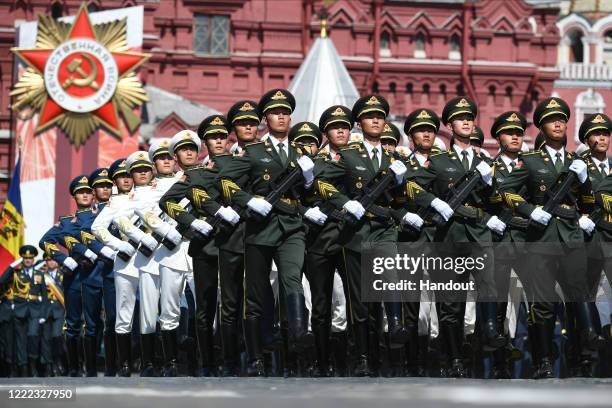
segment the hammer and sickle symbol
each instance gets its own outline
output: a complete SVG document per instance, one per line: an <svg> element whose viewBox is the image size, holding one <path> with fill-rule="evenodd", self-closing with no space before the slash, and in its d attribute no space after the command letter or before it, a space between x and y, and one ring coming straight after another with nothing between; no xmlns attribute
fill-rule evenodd
<svg viewBox="0 0 612 408"><path fill-rule="evenodd" d="M99 86L95 79L97 76L97 66L93 60L89 55L82 53L79 54L88 62L90 68L90 72L89 76L81 67L82 62L83 64L83 59L79 58L75 58L67 67L69 72L78 74L81 78L72 75L63 83L62 87L65 89L72 85L80 87L90 87L95 90L99 90Z"/></svg>

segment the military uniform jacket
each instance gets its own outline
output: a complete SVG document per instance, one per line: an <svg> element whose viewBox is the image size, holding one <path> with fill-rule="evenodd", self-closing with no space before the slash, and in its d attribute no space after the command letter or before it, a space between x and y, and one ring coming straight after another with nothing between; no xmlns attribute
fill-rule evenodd
<svg viewBox="0 0 612 408"><path fill-rule="evenodd" d="M421 167L416 178L417 183L433 195L420 194L416 198L417 204L423 207L429 207L435 197L446 200L453 186L455 186L466 173L460 158L451 146L451 150L429 155L429 164L427 168ZM490 217L486 210L488 198L492 193L492 188L481 183L474 191L480 202L476 202L472 194L464 205L468 207L476 208L480 218L476 221L465 219L456 213L442 228L436 228L434 242L456 242L460 243L475 242L482 246L490 246L492 242L491 231L485 226ZM470 170L474 171L479 163L488 159L482 155L474 152Z"/></svg>
<svg viewBox="0 0 612 408"><path fill-rule="evenodd" d="M50 318L56 320L64 318L64 308L57 298L55 294L51 289L49 280L52 280L56 287L61 290L63 278L63 273L58 269L54 271L47 271L44 275L46 291L45 301L43 303L43 309L41 317L46 319Z"/></svg>
<svg viewBox="0 0 612 408"><path fill-rule="evenodd" d="M0 278L0 284L9 283L12 288L14 308L14 313L17 318L39 318L42 311L42 306L46 296L46 291L44 285L44 277L42 273L34 269L34 267L26 268L21 264L15 268L9 267L4 272Z"/></svg>
<svg viewBox="0 0 612 408"><path fill-rule="evenodd" d="M366 148L362 143L354 143L340 150L338 160L333 160L315 180L315 185L321 197L334 205L337 209L341 209L347 201L360 198L365 192L364 188L377 176ZM378 218L367 211L362 219L351 228L345 226L341 233L348 249L359 252L364 244L370 245L381 242L397 242L397 231L394 221L391 217L385 218ZM394 159L384 148L380 158L379 172L386 172ZM377 200L375 204L385 208L390 208L391 202L383 193Z"/></svg>
<svg viewBox="0 0 612 408"><path fill-rule="evenodd" d="M62 246L68 251L70 256L75 255L77 258L79 254L75 253L75 244L76 240L72 239L71 231L74 231L76 219L75 216L68 215L59 217L59 221L50 229L44 234L39 243L39 247L48 254L60 265L62 265L67 256L64 252L60 251L58 244ZM83 267L79 266L69 275L66 275L63 281L63 286L65 291L70 290L81 290L82 277L81 275Z"/></svg>
<svg viewBox="0 0 612 408"><path fill-rule="evenodd" d="M270 139L245 145L243 156L236 156L219 172L218 181L224 200L243 209L247 209L247 202L254 197L263 198L272 191L276 183L297 166L298 153L294 143L290 143L287 150L288 160L284 166ZM261 219L257 217L250 217L246 220L245 243L267 246L279 246L286 236L304 231L304 226L299 212L298 201L303 192L303 178L298 185L277 203L267 217Z"/></svg>
<svg viewBox="0 0 612 408"><path fill-rule="evenodd" d="M310 253L315 253L321 255L334 254L341 251L343 242L341 240L341 227L338 221L331 218L329 215L335 208L332 204L323 199L316 188L311 188L303 194L302 203L304 205L303 212L312 207L318 206L320 210L328 215L328 218L323 226L315 225L311 223L307 223L307 232L306 236L307 250ZM329 165L329 162L339 158L338 152L332 156L330 152L322 152L315 157L314 164L314 174L315 178L319 177L325 171L325 167ZM343 238L347 238L346 234Z"/></svg>
<svg viewBox="0 0 612 408"><path fill-rule="evenodd" d="M508 177L499 185L499 191L506 204L522 217L529 219L532 212L537 206L542 206L546 203L548 190L553 187L559 175L554 166L553 161L546 149L521 155L519 163ZM534 228L531 221L527 231L526 238L527 242L539 242L562 243L570 247L579 247L583 245L583 234L578 224L578 214L577 209L570 197L566 196L566 201L562 205L563 209L569 211L570 217L564 217L553 214L547 227L543 229ZM565 152L564 167L561 173L567 172L571 162L577 158L576 154ZM576 196L590 190L590 184L588 180L583 185L576 185L573 189ZM562 250L562 246L547 245L546 248L539 248L542 252L554 254ZM525 194L519 194L524 185L526 189ZM538 251L537 247L532 247L533 251Z"/></svg>
<svg viewBox="0 0 612 408"><path fill-rule="evenodd" d="M134 192L129 193L113 195L107 204L98 215L95 219L91 227L92 234L105 245L115 247L115 241L121 239L116 237L113 233L116 229L112 222L123 217L133 215L133 210ZM145 258L138 262L142 264L147 258L138 252L127 263L117 256L114 261L114 268L115 272L134 277L139 277L139 269L134 264L136 256ZM121 233L122 238L127 241L127 237Z"/></svg>
<svg viewBox="0 0 612 408"><path fill-rule="evenodd" d="M6 322L10 321L14 318L13 303L13 298L12 287L11 282L6 282L0 284L0 322Z"/></svg>
<svg viewBox="0 0 612 408"><path fill-rule="evenodd" d="M202 179L213 179L212 183L215 184L217 171L211 167L197 165L186 169L184 173L165 193L159 200L159 208L185 230L189 230L191 224L194 220L199 219L205 220L215 214L221 206L217 201L216 190L210 190L210 192L202 187L204 183ZM215 245L215 239L210 239L201 250L201 245L193 240L190 244L188 252L191 256L196 257L200 255L205 256L218 256L218 249ZM183 200L187 200L189 205L182 205Z"/></svg>
<svg viewBox="0 0 612 408"><path fill-rule="evenodd" d="M611 173L600 182L595 190L594 194L596 205L600 207L604 210L605 214L603 221L607 223L612 227L612 173ZM605 244L609 250L609 243L612 242L612 232L604 229L599 229L600 240L603 246ZM604 254L607 256L609 251L605 251Z"/></svg>

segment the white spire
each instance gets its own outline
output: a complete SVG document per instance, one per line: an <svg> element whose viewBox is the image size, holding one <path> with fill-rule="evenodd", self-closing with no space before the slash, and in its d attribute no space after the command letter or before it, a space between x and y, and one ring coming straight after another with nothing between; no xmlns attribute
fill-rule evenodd
<svg viewBox="0 0 612 408"><path fill-rule="evenodd" d="M290 85L288 90L296 97L296 107L292 116L292 122L309 121L318 124L320 116L324 110L333 105L340 104L351 108L359 97L357 90L331 39L325 35L316 40Z"/></svg>

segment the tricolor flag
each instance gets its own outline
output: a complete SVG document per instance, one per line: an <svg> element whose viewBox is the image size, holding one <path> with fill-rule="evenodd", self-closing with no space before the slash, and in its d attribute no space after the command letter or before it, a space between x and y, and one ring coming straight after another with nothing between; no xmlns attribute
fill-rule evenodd
<svg viewBox="0 0 612 408"><path fill-rule="evenodd" d="M19 257L19 249L24 243L24 225L22 211L20 188L20 155L15 166L7 197L0 215L0 276L12 262Z"/></svg>

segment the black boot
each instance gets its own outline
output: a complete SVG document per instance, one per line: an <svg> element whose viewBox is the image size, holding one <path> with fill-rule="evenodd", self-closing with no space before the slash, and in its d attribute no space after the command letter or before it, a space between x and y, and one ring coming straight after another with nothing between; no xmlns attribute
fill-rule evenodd
<svg viewBox="0 0 612 408"><path fill-rule="evenodd" d="M224 377L237 377L239 356L238 345L239 338L237 334L238 332L234 324L229 325L227 324L221 326L221 332L223 352L223 364L221 376Z"/></svg>
<svg viewBox="0 0 612 408"><path fill-rule="evenodd" d="M308 332L308 312L305 305L305 300L303 294L294 294L287 296L286 302L288 325L288 331L289 351L296 352L302 351L305 348L307 341L306 337Z"/></svg>
<svg viewBox="0 0 612 408"><path fill-rule="evenodd" d="M342 332L332 333L331 338L331 347L333 359L333 369L334 375L339 377L343 377L347 376L347 351L348 347L347 340L347 335L346 330Z"/></svg>
<svg viewBox="0 0 612 408"><path fill-rule="evenodd" d="M115 334L116 338L117 348L119 360L119 373L118 373L120 377L130 377L131 375L132 357L131 359L132 352L131 333L126 333L122 334Z"/></svg>
<svg viewBox="0 0 612 408"><path fill-rule="evenodd" d="M84 339L84 351L86 371L86 377L97 377L97 368L96 364L97 350L96 337L85 336Z"/></svg>
<svg viewBox="0 0 612 408"><path fill-rule="evenodd" d="M578 321L580 332L580 343L586 348L592 351L596 351L605 344L605 339L598 334L591 304L586 302L580 302L575 304L576 310L576 316Z"/></svg>
<svg viewBox="0 0 612 408"><path fill-rule="evenodd" d="M68 358L69 372L69 377L81 377L81 371L79 365L79 359L78 342L79 344L78 338L74 337L66 338L66 345Z"/></svg>
<svg viewBox="0 0 612 408"><path fill-rule="evenodd" d="M480 303L481 307L482 317L483 349L485 351L493 351L505 346L507 339L499 333L497 325L497 304L493 302L484 302Z"/></svg>
<svg viewBox="0 0 612 408"><path fill-rule="evenodd" d="M367 322L365 323L356 323L354 326L354 333L356 346L358 354L356 358L355 366L353 370L353 376L358 377L363 377L370 376L372 372L369 365L369 355L368 350L369 330Z"/></svg>
<svg viewBox="0 0 612 408"><path fill-rule="evenodd" d="M424 359L423 353L426 353L426 350L420 350L419 338L418 333L418 326L412 325L407 327L409 339L406 345L406 349L407 357L406 355L407 367L406 376L411 377L417 377L421 376L419 371L419 366L422 367Z"/></svg>
<svg viewBox="0 0 612 408"><path fill-rule="evenodd" d="M216 376L216 371L214 365L214 335L212 327L205 326L201 328L198 324L197 331L197 338L200 352L201 364L200 376L207 377Z"/></svg>
<svg viewBox="0 0 612 408"><path fill-rule="evenodd" d="M38 363L37 358L30 358L28 359L29 371L30 377L39 377L38 368Z"/></svg>
<svg viewBox="0 0 612 408"><path fill-rule="evenodd" d="M553 332L554 328L554 320L548 321L534 323L534 329L537 331L538 347L540 355L540 364L535 374L534 378L539 379L554 378L553 365L551 356Z"/></svg>
<svg viewBox="0 0 612 408"><path fill-rule="evenodd" d="M18 369L18 376L22 378L25 378L30 376L29 374L28 365L20 365Z"/></svg>
<svg viewBox="0 0 612 408"><path fill-rule="evenodd" d="M390 348L400 348L404 346L408 340L409 334L403 324L401 313L401 303L393 302L384 302L388 325L389 343Z"/></svg>
<svg viewBox="0 0 612 408"><path fill-rule="evenodd" d="M156 333L152 333L148 334L141 334L141 366L140 377L158 377L157 373L153 364L154 354L154 349Z"/></svg>
<svg viewBox="0 0 612 408"><path fill-rule="evenodd" d="M329 357L330 337L328 325L324 327L313 327L313 332L317 358L315 367L313 371L313 377L324 377L333 376L333 372L330 370Z"/></svg>
<svg viewBox="0 0 612 408"><path fill-rule="evenodd" d="M117 372L117 350L116 337L113 331L112 333L104 335L105 364L105 369L104 376L111 377L116 376Z"/></svg>
<svg viewBox="0 0 612 408"><path fill-rule="evenodd" d="M248 357L247 375L250 377L262 377L266 376L265 368L261 344L261 333L259 319L247 319L243 321L244 325L245 339Z"/></svg>
<svg viewBox="0 0 612 408"><path fill-rule="evenodd" d="M165 367L162 376L165 377L177 377L177 330L175 329L173 330L162 330L163 353L164 355Z"/></svg>
<svg viewBox="0 0 612 408"><path fill-rule="evenodd" d="M440 323L440 331L447 346L447 350L451 363L449 368L446 373L448 377L463 378L469 377L463 363L461 352L461 348L463 341L463 327L460 325L453 325L445 323Z"/></svg>
<svg viewBox="0 0 612 408"><path fill-rule="evenodd" d="M53 337L52 340L53 364L53 376L57 377L65 375L65 369L62 358L63 352L63 346L64 342L62 337Z"/></svg>

